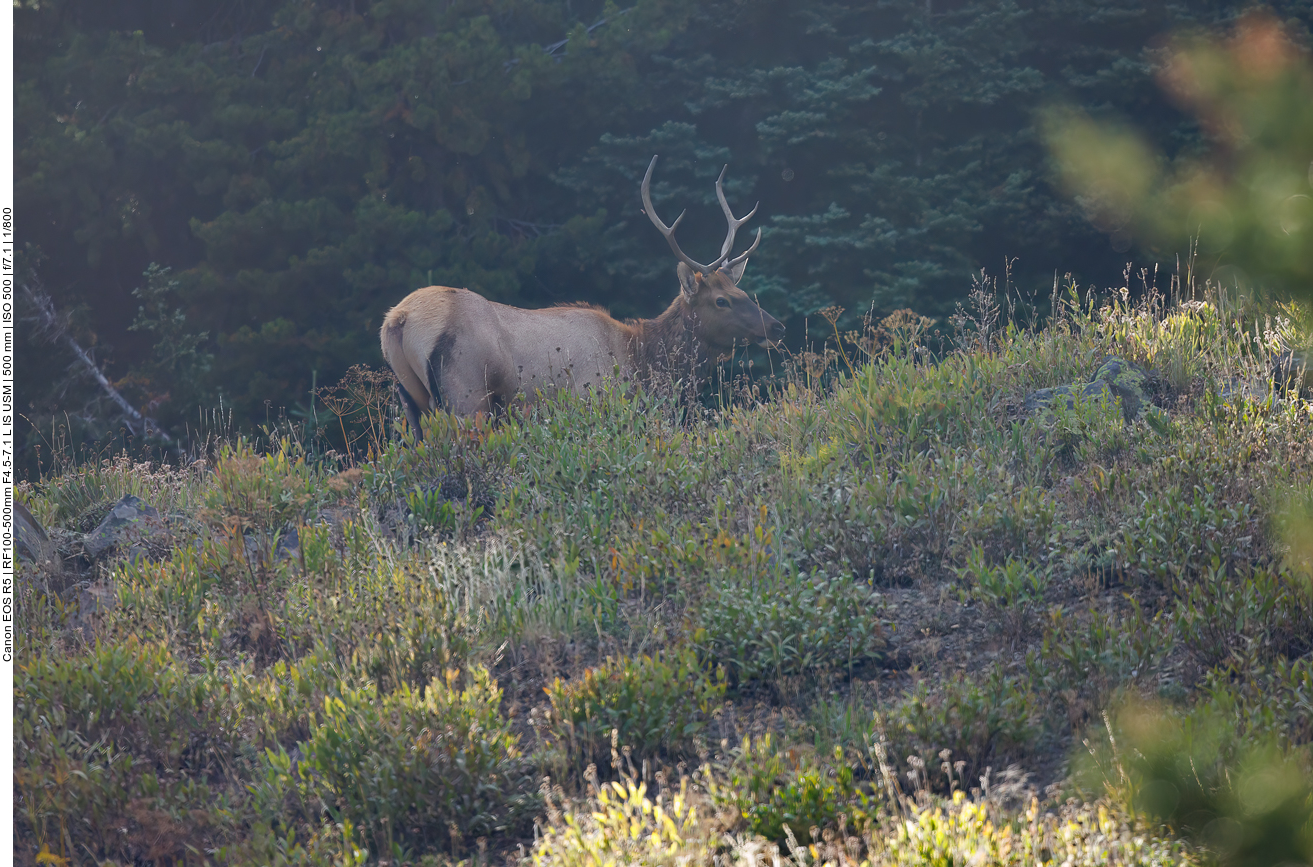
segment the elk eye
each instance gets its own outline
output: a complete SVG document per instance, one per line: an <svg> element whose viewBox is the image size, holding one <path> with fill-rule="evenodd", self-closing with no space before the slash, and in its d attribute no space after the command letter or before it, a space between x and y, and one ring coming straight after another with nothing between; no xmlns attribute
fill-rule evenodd
<svg viewBox="0 0 1313 867"><path fill-rule="evenodd" d="M723 308L729 308L731 305L728 299L724 297L719 297L716 302L717 306Z"/></svg>

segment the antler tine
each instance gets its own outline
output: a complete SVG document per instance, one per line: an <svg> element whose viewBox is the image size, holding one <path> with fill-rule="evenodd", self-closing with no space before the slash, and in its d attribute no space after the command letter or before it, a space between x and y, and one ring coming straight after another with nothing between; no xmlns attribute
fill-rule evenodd
<svg viewBox="0 0 1313 867"><path fill-rule="evenodd" d="M752 244L744 253L725 263L721 268L731 269L746 260L755 250L759 244L762 236L762 229L758 228L756 238Z"/></svg>
<svg viewBox="0 0 1313 867"><path fill-rule="evenodd" d="M728 231L726 239L722 247L720 257L712 267L716 267L725 262L732 250L737 230L753 216L759 206L759 202L741 219L735 218L726 199L722 185L728 166L726 164L716 182L716 189L717 197L728 222ZM755 242L752 248L755 249Z"/></svg>
<svg viewBox="0 0 1313 867"><path fill-rule="evenodd" d="M663 224L657 215L651 201L650 192L650 182L659 155L654 156L648 168L641 186L641 195L645 211L653 223L665 238L675 255L685 264L696 271L709 274L723 261L724 255L710 266L701 264L692 259L682 252L674 237L674 232L686 212L682 212L669 227Z"/></svg>

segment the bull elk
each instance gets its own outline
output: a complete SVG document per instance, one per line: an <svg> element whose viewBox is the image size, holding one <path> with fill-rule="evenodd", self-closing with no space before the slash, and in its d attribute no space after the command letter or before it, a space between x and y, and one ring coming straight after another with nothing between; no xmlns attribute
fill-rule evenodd
<svg viewBox="0 0 1313 867"><path fill-rule="evenodd" d="M684 254L673 236L684 212L668 227L657 217L650 198L650 181L658 158L654 156L640 187L645 212L676 254L680 293L657 318L619 322L599 307L579 303L531 310L495 303L466 289L435 286L415 290L387 313L380 333L383 355L396 375L407 419L417 433L421 412L440 408L463 417L523 403L566 389L581 394L611 376L644 382L660 371L690 377L742 340L766 346L782 337L785 327L737 287L749 257L761 241L761 229L747 251L730 258L737 230L756 213L756 205L742 220L734 217L723 191L724 168L716 183L716 193L729 225L718 259L704 266Z"/></svg>

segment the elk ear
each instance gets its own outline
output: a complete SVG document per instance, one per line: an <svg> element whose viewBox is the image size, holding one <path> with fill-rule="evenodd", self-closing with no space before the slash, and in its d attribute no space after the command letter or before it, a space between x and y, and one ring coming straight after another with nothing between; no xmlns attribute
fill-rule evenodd
<svg viewBox="0 0 1313 867"><path fill-rule="evenodd" d="M733 284L737 285L741 278L746 268L747 258L742 261L732 265L726 272L730 278Z"/></svg>
<svg viewBox="0 0 1313 867"><path fill-rule="evenodd" d="M681 261L677 266L677 272L682 294L690 300L696 297L702 285L702 275Z"/></svg>

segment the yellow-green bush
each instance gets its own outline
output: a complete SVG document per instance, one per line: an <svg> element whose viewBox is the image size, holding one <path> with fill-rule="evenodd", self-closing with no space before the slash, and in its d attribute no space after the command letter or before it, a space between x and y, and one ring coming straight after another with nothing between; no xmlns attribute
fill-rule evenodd
<svg viewBox="0 0 1313 867"><path fill-rule="evenodd" d="M1158 867L1164 865L1200 863L1184 846L1171 840L1155 839L1147 828L1117 814L1105 803L1062 808L1055 813L1042 814L1036 802L1022 815L1011 816L985 802L973 801L957 791L950 800L929 799L914 809L906 821L884 824L868 837L869 867L951 867L962 864L997 865L1070 865L1074 867Z"/></svg>
<svg viewBox="0 0 1313 867"><path fill-rule="evenodd" d="M534 867L602 867L613 864L641 863L657 866L712 865L730 840L719 827L705 799L690 793L687 779L682 780L678 793L660 793L655 801L648 796L648 785L628 778L602 785L587 809L578 809L568 804L554 805L548 792L548 821L532 854Z"/></svg>
<svg viewBox="0 0 1313 867"><path fill-rule="evenodd" d="M683 778L678 792L665 791L652 798L646 785L628 779L606 785L588 801L554 806L532 855L535 867L602 867L609 864L636 863L693 867L743 867L773 863L801 867L945 867L967 864L985 867L1060 867L1161 867L1204 863L1190 848L1174 840L1156 837L1146 825L1129 817L1107 802L1064 806L1045 812L1035 800L1022 812L1009 811L989 799L972 798L959 791L947 799L926 795L905 799L868 818L812 833L786 834L782 846L747 831L737 815L725 815L715 807L725 782L705 770L692 780Z"/></svg>
<svg viewBox="0 0 1313 867"><path fill-rule="evenodd" d="M806 749L782 748L770 734L756 738L746 737L734 752L723 773L723 785L717 789L717 796L732 804L742 817L747 831L787 849L790 833L796 839L807 840L813 828L834 833L845 826L856 828L861 822L874 816L879 801L871 784L855 780L853 767L846 762L843 748L836 747L831 761L821 760Z"/></svg>
<svg viewBox="0 0 1313 867"><path fill-rule="evenodd" d="M307 738L300 744L301 758L294 764L287 751L269 752L270 779L294 792L305 812L314 818L322 811L338 823L352 822L379 856L439 848L449 850L473 843L476 838L523 829L535 810L531 765L519 750L519 739L500 712L501 691L485 670L475 668L464 685L454 671L417 689L404 684L394 692L381 695L371 684L326 697Z"/></svg>
<svg viewBox="0 0 1313 867"><path fill-rule="evenodd" d="M675 759L693 752L695 741L723 700L727 689L724 668L709 671L691 648L635 657L610 658L571 681L555 680L546 690L552 706L552 733L580 767L593 763L603 768L610 764L612 745L635 749L640 755Z"/></svg>
<svg viewBox="0 0 1313 867"><path fill-rule="evenodd" d="M257 454L248 441L240 439L233 444L222 448L215 460L214 483L205 497L205 515L215 526L236 537L249 531L265 536L304 520L328 497L329 491L323 470L307 462L303 450L293 440L283 439L277 449L265 454Z"/></svg>

